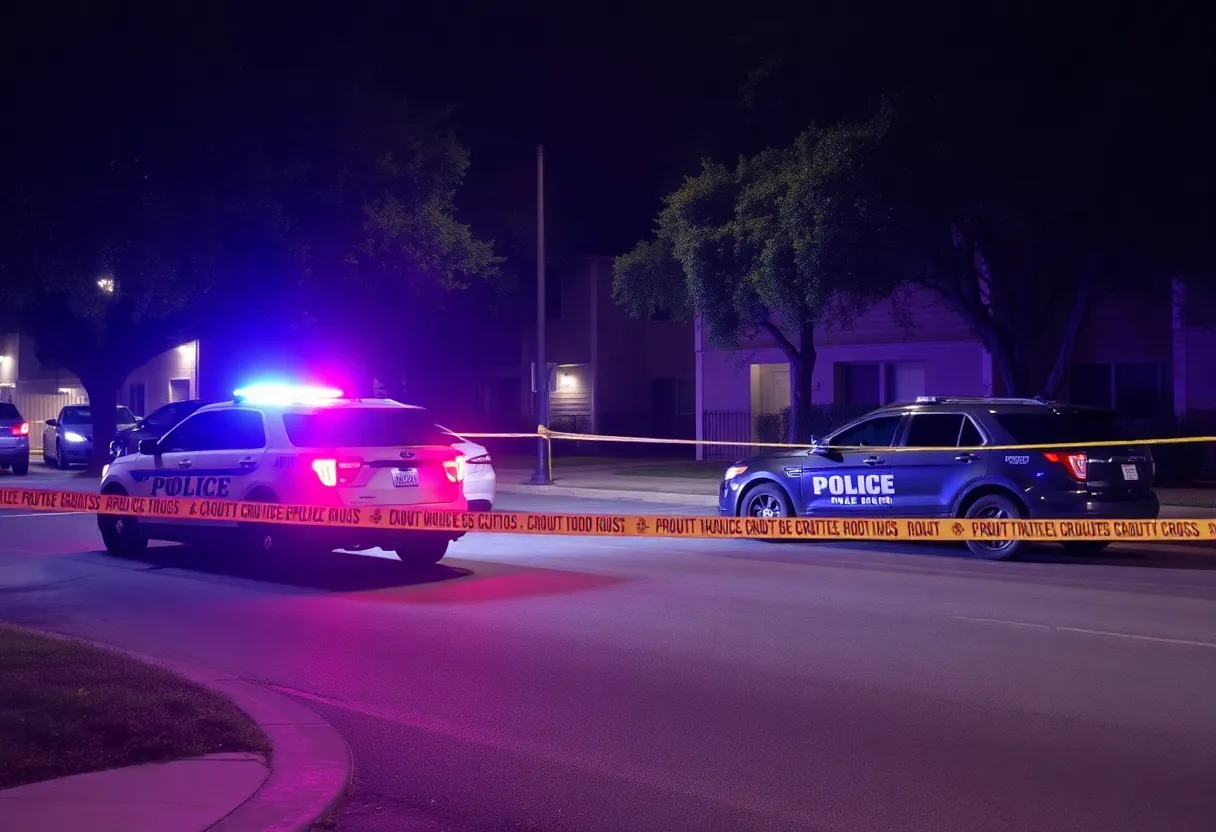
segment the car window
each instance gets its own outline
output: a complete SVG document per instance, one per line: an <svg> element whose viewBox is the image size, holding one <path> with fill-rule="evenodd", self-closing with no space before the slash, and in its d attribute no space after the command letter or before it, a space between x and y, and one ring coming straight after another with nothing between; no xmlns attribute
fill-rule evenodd
<svg viewBox="0 0 1216 832"><path fill-rule="evenodd" d="M21 418L20 414L15 405L7 402L0 402L0 419L13 420L20 420Z"/></svg>
<svg viewBox="0 0 1216 832"><path fill-rule="evenodd" d="M1066 410L1058 412L1046 410L1041 413L998 413L993 416L999 425L1010 434L1014 444L1035 445L1129 440L1135 438L1116 412L1108 410Z"/></svg>
<svg viewBox="0 0 1216 832"><path fill-rule="evenodd" d="M985 441L978 428L970 417L965 417L962 431L959 442L959 447L969 448L978 447L984 445Z"/></svg>
<svg viewBox="0 0 1216 832"><path fill-rule="evenodd" d="M131 410L124 406L118 406L116 414L116 422L118 426L126 426L135 424L136 418Z"/></svg>
<svg viewBox="0 0 1216 832"><path fill-rule="evenodd" d="M454 439L430 421L424 409L355 407L311 412L285 413L282 420L292 446L306 448L388 447L426 445L450 445Z"/></svg>
<svg viewBox="0 0 1216 832"><path fill-rule="evenodd" d="M852 426L831 437L829 444L838 447L852 447L865 446L888 447L893 445L902 416L896 415L872 418Z"/></svg>
<svg viewBox="0 0 1216 832"><path fill-rule="evenodd" d="M912 415L907 437L904 443L907 447L942 448L953 448L958 446L963 426L964 418L962 414L930 413L921 413Z"/></svg>
<svg viewBox="0 0 1216 832"><path fill-rule="evenodd" d="M146 427L164 431L176 425L192 412L191 408L178 403L174 403L159 408L143 420Z"/></svg>
<svg viewBox="0 0 1216 832"><path fill-rule="evenodd" d="M222 450L257 450L265 448L266 440L262 415L258 410L234 409L222 411L209 411L194 414L168 433L161 442L163 452L192 452Z"/></svg>
<svg viewBox="0 0 1216 832"><path fill-rule="evenodd" d="M90 425L92 422L92 417L91 408L86 406L65 407L61 412L59 421L65 425Z"/></svg>

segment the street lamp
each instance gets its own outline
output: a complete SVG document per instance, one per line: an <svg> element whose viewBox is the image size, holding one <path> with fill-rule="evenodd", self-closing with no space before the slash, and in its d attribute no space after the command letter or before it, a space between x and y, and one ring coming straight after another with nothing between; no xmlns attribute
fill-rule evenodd
<svg viewBox="0 0 1216 832"><path fill-rule="evenodd" d="M103 276L97 280L97 285L100 291L106 294L113 294L115 290L115 279L111 276Z"/></svg>

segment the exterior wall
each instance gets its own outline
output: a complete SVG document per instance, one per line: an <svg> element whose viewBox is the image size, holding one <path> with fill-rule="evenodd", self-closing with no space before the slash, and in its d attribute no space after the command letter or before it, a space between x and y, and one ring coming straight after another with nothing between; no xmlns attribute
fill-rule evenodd
<svg viewBox="0 0 1216 832"><path fill-rule="evenodd" d="M15 386L18 377L19 365L19 337L14 333L4 334L0 333L0 387L10 388Z"/></svg>
<svg viewBox="0 0 1216 832"><path fill-rule="evenodd" d="M838 403L838 367L843 364L886 364L923 363L925 372L925 395L981 396L989 394L990 371L987 353L978 342L911 342L913 343L854 345L819 349L813 377L813 401L822 404ZM702 353L701 411L751 411L753 399L753 365L788 365L784 353L776 349L743 351L706 351Z"/></svg>
<svg viewBox="0 0 1216 832"><path fill-rule="evenodd" d="M557 389L550 392L550 419L571 418L579 430L589 430L591 426L593 382L594 378L590 364L579 365L558 365L556 372Z"/></svg>
<svg viewBox="0 0 1216 832"><path fill-rule="evenodd" d="M567 269L550 273L546 279L560 281L560 305L557 316L546 319L546 359L563 367L578 366L578 386L590 394L585 409L591 431L622 435L693 438L695 421L695 367L693 351L688 348L693 326L688 322L656 321L634 318L612 300L611 258L591 257L581 259ZM524 414L531 414L530 369L535 350L535 326L526 328L520 346L524 384ZM560 384L549 400L551 416L575 415L574 392L562 389ZM498 388L497 401L518 371L490 371L483 386Z"/></svg>
<svg viewBox="0 0 1216 832"><path fill-rule="evenodd" d="M182 387L187 389L185 398L199 398L198 362L200 351L199 341L192 341L157 356L128 376L119 392L119 402L130 407L137 416L143 416L171 401L171 384L174 380L185 381ZM139 393L142 386L142 400Z"/></svg>

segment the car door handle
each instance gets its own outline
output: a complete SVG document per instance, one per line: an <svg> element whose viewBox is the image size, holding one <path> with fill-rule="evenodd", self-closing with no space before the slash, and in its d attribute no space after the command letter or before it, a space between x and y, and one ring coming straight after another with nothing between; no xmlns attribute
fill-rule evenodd
<svg viewBox="0 0 1216 832"><path fill-rule="evenodd" d="M183 459L178 462L178 467L183 469L187 469L192 467L192 462L187 459Z"/></svg>
<svg viewBox="0 0 1216 832"><path fill-rule="evenodd" d="M867 465L872 466L879 465L885 463L884 459L876 456L872 456L865 459L864 462Z"/></svg>
<svg viewBox="0 0 1216 832"><path fill-rule="evenodd" d="M239 461L239 466L243 468L251 468L256 466L256 460L251 457L247 457Z"/></svg>
<svg viewBox="0 0 1216 832"><path fill-rule="evenodd" d="M955 460L962 463L970 463L979 459L977 455L970 453L964 453L955 457Z"/></svg>

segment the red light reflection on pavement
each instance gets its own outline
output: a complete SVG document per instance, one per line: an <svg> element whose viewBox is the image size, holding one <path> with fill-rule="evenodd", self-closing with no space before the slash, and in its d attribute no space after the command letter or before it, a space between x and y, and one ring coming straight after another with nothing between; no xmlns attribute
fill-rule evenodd
<svg viewBox="0 0 1216 832"><path fill-rule="evenodd" d="M565 594L607 588L629 580L621 577L552 570L530 570L522 572L469 577L441 583L381 590L369 593L358 593L359 597L380 602L426 604L472 603Z"/></svg>

